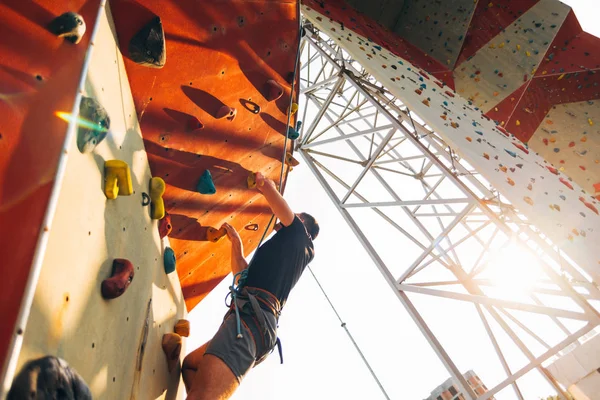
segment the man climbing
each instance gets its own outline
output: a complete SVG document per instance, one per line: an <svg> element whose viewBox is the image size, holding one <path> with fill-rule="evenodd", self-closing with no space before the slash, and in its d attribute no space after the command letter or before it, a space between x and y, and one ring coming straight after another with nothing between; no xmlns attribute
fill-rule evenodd
<svg viewBox="0 0 600 400"><path fill-rule="evenodd" d="M223 225L232 246L231 259L231 269L234 276L240 277L238 289L218 331L210 341L188 355L184 360L182 368L183 379L188 393L187 400L222 400L229 399L250 369L262 362L278 343L277 334L277 322L281 311L290 293L308 264L314 257L313 241L319 233L319 225L311 215L304 213L294 214L271 180L266 179L261 173L256 173L256 187L263 194L276 218L280 221L275 235L257 249L250 268L244 258L241 239L235 229L228 224ZM235 303L240 317L236 317Z"/></svg>

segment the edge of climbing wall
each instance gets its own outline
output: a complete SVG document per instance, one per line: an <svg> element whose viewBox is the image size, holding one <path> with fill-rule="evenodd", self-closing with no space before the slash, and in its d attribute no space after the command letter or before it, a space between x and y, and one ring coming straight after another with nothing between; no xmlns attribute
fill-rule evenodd
<svg viewBox="0 0 600 400"><path fill-rule="evenodd" d="M271 216L271 211L258 191L247 188L246 180L250 172L260 171L275 181L279 182L285 138L288 134L287 117L291 99L297 99L298 89L291 93L291 85L299 38L298 1L261 1L248 3L231 0L199 3L193 0L165 1L150 3L134 0L111 0L117 36L126 67L152 173L166 182L165 206L173 224L169 237L188 312L206 296L230 271L230 248L226 239L210 241L207 233L219 229L223 222L229 223L240 232L246 256L256 248ZM136 62L130 51L131 41L146 25L158 17L164 34L167 59L162 68L148 68ZM283 181L287 179L289 167L285 165ZM286 151L292 151L293 143L289 139ZM296 118L294 114L289 127L295 128Z"/></svg>
<svg viewBox="0 0 600 400"><path fill-rule="evenodd" d="M0 121L0 176L0 257L3 261L0 265L0 302L2 322L0 329L0 358L3 362L2 378L9 368L9 350L21 339L22 327L16 326L18 317L23 311L23 306L32 278L36 273L47 238L47 231L52 220L53 198L57 191L56 180L61 152L67 133L66 125L53 114L57 108L77 111L78 105L75 101L90 38L89 32L93 31L100 0L59 1L53 0L39 4L35 2L6 1L0 4L0 51L3 55L0 65L0 112L3 116ZM48 26L56 17L69 10L77 11L87 22L87 32L77 46L49 31ZM0 393L6 388L0 386Z"/></svg>

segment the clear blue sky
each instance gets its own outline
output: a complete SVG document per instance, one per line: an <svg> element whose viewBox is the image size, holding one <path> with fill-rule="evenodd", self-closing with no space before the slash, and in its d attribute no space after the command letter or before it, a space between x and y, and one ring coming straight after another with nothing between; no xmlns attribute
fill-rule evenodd
<svg viewBox="0 0 600 400"><path fill-rule="evenodd" d="M431 390L448 378L448 374L346 224L306 166L300 165L290 175L285 197L296 212L305 211L317 216L322 228L321 233L315 243L316 256L311 266L392 399L413 400L426 398ZM280 365L276 352L260 366L252 371L232 399L239 400L262 399L383 399L381 393L313 279L307 271L292 293L280 321L279 335L283 344L284 364ZM461 370L475 369L489 388L495 383L486 377L496 377L500 368L490 345L487 350L465 351L465 343L479 344L487 340L481 324L456 323L453 314L444 312L446 304L442 299L421 298L414 300L435 333L444 332L444 344ZM187 341L187 352L191 351L210 339L218 327L225 312L224 299L231 281L228 277L191 313L192 335ZM573 7L584 29L600 37L600 28L594 0L570 0L563 2ZM520 381L526 399L534 399L553 392L535 372ZM458 314L473 308L470 304L458 303L449 308ZM509 389L497 394L496 399L514 399L513 391Z"/></svg>

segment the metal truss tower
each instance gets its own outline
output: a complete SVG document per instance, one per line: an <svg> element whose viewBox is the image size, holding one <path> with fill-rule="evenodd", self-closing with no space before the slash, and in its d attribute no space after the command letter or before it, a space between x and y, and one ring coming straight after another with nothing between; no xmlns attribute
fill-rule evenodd
<svg viewBox="0 0 600 400"><path fill-rule="evenodd" d="M466 398L485 400L511 385L517 398L523 400L518 379L536 368L563 399L567 394L544 366L565 348L575 345L600 323L600 313L589 303L600 299L600 291L589 276L533 225L476 171L453 151L423 120L378 82L342 48L307 20L302 46L300 79L304 122L297 144L297 150L369 255L397 297L427 340ZM411 300L416 294L447 298L447 311L458 301L472 302L507 377L484 394L476 394L469 386L454 362ZM517 246L538 259L543 273L521 297L499 294L494 280L485 278L491 259L512 246ZM529 361L518 369L511 368L490 323L491 319L500 327ZM516 317L515 310L542 315L560 330L562 338L554 343L547 343L540 335L540 327ZM536 351L526 344L525 335L543 347L543 352ZM549 305L543 300L548 296L559 298L564 306Z"/></svg>

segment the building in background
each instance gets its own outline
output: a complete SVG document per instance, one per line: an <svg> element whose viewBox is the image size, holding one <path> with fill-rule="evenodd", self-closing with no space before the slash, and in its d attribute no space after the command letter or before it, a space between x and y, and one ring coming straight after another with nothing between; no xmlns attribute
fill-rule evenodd
<svg viewBox="0 0 600 400"><path fill-rule="evenodd" d="M426 400L464 400L465 398L458 388L457 382L453 378L449 378L442 384L434 389ZM478 376L471 370L462 375L463 376L474 392L478 395L484 394L488 389ZM492 396L490 400L495 399Z"/></svg>

